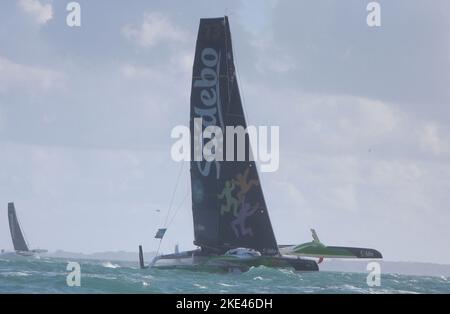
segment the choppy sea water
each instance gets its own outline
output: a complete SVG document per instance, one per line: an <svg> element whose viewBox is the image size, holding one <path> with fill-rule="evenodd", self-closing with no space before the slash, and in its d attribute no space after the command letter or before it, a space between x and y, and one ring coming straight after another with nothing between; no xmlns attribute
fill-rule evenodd
<svg viewBox="0 0 450 314"><path fill-rule="evenodd" d="M440 293L450 293L450 278L438 277L409 276L394 274L382 274L380 287L369 287L366 282L366 274L361 273L321 272L308 273L295 271L287 269L275 269L263 267L253 268L247 272L239 274L231 274L200 272L177 270L163 270L151 269L141 270L135 263L103 261L71 260L81 265L81 287L69 287L66 282L66 278L69 273L66 269L68 260L49 258L28 258L16 257L14 258L0 258L0 293L179 293L284 293Z"/></svg>

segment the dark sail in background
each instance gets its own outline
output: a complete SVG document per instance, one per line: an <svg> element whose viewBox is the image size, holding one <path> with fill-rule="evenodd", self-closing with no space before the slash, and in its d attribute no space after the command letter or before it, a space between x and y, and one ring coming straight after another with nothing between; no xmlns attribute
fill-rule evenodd
<svg viewBox="0 0 450 314"><path fill-rule="evenodd" d="M9 225L12 239L14 248L17 251L29 251L28 247L21 230L17 216L15 208L14 203L8 203L8 213Z"/></svg>
<svg viewBox="0 0 450 314"><path fill-rule="evenodd" d="M194 118L203 118L203 125L196 127L202 131L209 126L217 126L223 129L223 143L226 143L225 126L238 126L247 127L238 86L236 79L230 31L227 17L211 19L201 19L197 41L193 72L190 125L191 133L191 182L195 240L195 244L203 248L222 252L230 248L242 247L255 249L266 255L278 254L278 250L264 198L255 163L249 159L248 152L244 161L207 161L203 159L196 161L195 157L210 140L196 141ZM246 148L249 148L248 134L246 136ZM223 154L225 160L226 152L225 146ZM237 142L235 138L235 156Z"/></svg>

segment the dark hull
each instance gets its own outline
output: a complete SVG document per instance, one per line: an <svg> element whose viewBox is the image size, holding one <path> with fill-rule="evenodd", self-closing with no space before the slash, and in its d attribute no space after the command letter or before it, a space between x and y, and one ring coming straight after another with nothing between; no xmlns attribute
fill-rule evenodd
<svg viewBox="0 0 450 314"><path fill-rule="evenodd" d="M244 257L246 258L230 256L204 254L198 251L192 251L178 254L161 256L155 259L152 265L153 268L164 269L178 269L204 271L219 272L239 271L243 272L248 270L252 267L257 267L262 266L276 268L292 268L298 271L319 271L317 263L313 260L294 257L282 256L270 256Z"/></svg>

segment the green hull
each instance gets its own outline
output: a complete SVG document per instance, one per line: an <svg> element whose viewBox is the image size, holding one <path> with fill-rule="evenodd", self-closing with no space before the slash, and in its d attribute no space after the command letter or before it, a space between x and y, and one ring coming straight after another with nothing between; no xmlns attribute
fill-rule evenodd
<svg viewBox="0 0 450 314"><path fill-rule="evenodd" d="M320 243L310 242L292 248L291 253L300 256L320 257L337 258L363 258L374 259L383 258L380 252L374 249L365 248L349 247L327 246Z"/></svg>

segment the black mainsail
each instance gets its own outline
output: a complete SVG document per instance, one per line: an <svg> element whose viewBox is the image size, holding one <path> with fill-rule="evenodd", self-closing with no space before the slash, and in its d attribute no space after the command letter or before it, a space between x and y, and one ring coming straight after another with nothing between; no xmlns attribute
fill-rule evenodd
<svg viewBox="0 0 450 314"><path fill-rule="evenodd" d="M29 249L21 229L16 212L15 208L14 203L8 203L8 213L9 225L13 244L15 251L26 252L30 251L29 250Z"/></svg>
<svg viewBox="0 0 450 314"><path fill-rule="evenodd" d="M317 240L303 245L285 245L278 247L270 220L255 162L253 161L246 121L242 105L235 69L228 17L200 20L193 71L190 107L191 159L191 190L195 243L200 249L157 256L151 262L151 267L170 268L236 270L247 270L251 267L263 266L272 267L290 267L302 271L318 271L318 265L314 260L301 258L300 256L317 256L321 262L324 256L366 258L381 258L381 254L373 249L342 247L327 247ZM159 229L155 238L162 239L166 229Z"/></svg>
<svg viewBox="0 0 450 314"><path fill-rule="evenodd" d="M199 131L203 132L209 125L221 128L223 136L223 143L227 143L226 126L247 128L238 85L236 78L230 30L227 16L223 18L201 19L197 41L193 72L190 114L191 146L191 181L193 218L194 222L195 244L205 250L223 252L231 248L241 247L254 249L265 255L279 254L277 244L271 224L255 163L250 157L251 151L248 134L245 135L245 158L237 162L237 137L234 142L234 161L207 160L202 153L204 147L214 140L220 141L220 137L214 135L206 139L197 137ZM223 145L223 160L227 155L225 144ZM199 118L203 119L201 125L197 123Z"/></svg>

